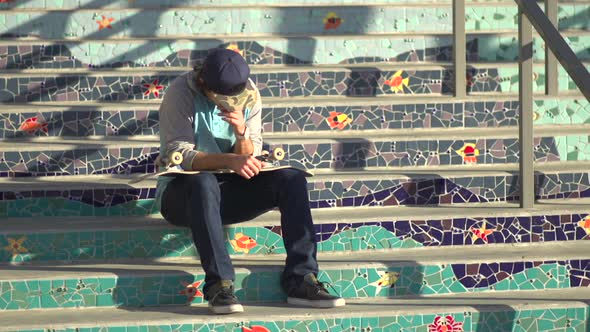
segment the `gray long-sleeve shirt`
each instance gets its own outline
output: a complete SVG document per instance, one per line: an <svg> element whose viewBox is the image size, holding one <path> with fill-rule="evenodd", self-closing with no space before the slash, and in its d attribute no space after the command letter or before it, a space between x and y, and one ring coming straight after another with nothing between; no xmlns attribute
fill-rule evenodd
<svg viewBox="0 0 590 332"><path fill-rule="evenodd" d="M172 82L166 91L159 110L160 132L160 151L162 155L176 151L182 152L183 157L182 168L186 170L192 170L193 159L197 156L198 151L213 153L231 153L235 139L232 127L218 116L219 110L216 105L207 98L196 85L196 78L197 72L192 71L180 76ZM262 148L261 123L261 114L262 106L260 94L256 88L257 99L253 107L244 109L245 121L250 133L249 137L254 147L254 155L260 155ZM167 185L173 178L169 177L159 177L156 195L156 210L161 209L161 197ZM249 80L250 86L255 87L253 82Z"/></svg>

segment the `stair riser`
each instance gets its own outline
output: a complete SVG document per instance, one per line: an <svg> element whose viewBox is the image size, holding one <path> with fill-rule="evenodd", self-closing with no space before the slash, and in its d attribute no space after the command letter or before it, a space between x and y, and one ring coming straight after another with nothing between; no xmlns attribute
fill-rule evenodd
<svg viewBox="0 0 590 332"><path fill-rule="evenodd" d="M215 9L134 9L123 11L87 11L65 12L58 11L48 12L25 12L15 15L5 12L0 12L0 29L4 31L3 36L33 36L46 39L57 39L67 37L91 39L119 37L142 38L140 37L207 35L224 36L253 33L266 34L344 34L441 31L452 32L452 7L409 7L402 10L395 7L360 7L319 7L257 8ZM494 4L486 7L475 6L468 8L466 23L466 31L518 29L514 18L517 13L517 4L501 6ZM559 29L590 29L586 5L561 4L561 19L558 25ZM341 24L332 28L323 22L329 12L335 12L342 20ZM102 16L113 20L101 29L97 21L102 21Z"/></svg>
<svg viewBox="0 0 590 332"><path fill-rule="evenodd" d="M351 119L351 123L343 126L343 130L407 129L434 128L469 128L518 126L519 101L507 100L505 101L438 103L395 105L349 106L265 107L262 112L262 124L264 133L325 131L340 130L337 123L330 124L331 112L344 114ZM127 110L113 111L91 110L69 110L46 112L34 112L32 107L30 112L0 114L0 138L7 139L18 137L49 136L83 137L88 136L126 136L159 135L159 114L156 106L151 110ZM590 122L590 103L584 99L564 99L537 100L535 104L536 119L534 124L538 126L552 124L582 124ZM42 130L27 132L20 129L25 120L35 118L40 123L46 123L47 133Z"/></svg>
<svg viewBox="0 0 590 332"><path fill-rule="evenodd" d="M268 329L258 331L340 331L344 332L367 331L378 332L401 331L435 331L443 326L445 320L452 329L446 331L463 331L467 332L488 331L532 331L535 327L542 331L549 331L566 329L573 331L585 331L588 325L590 308L582 306L578 307L543 309L514 309L510 308L483 310L473 309L463 312L443 312L433 313L434 309L422 314L385 315L357 316L303 320L299 319L282 320L260 320L254 321L242 320L229 323L161 324L150 324L130 323L116 327L98 324L96 328L78 328L73 324L65 328L50 329L54 332L118 332L130 330L135 331L176 331L180 332L207 331L220 331L245 332L244 328L262 327ZM46 329L31 329L29 330L20 330L17 332L46 332Z"/></svg>
<svg viewBox="0 0 590 332"><path fill-rule="evenodd" d="M574 287L587 287L590 283L590 260L569 260L565 261L546 261L512 262L485 264L417 265L410 263L397 267L344 268L335 270L322 270L318 279L331 283L337 293L346 298L383 297L413 295L457 294L475 292L513 291L528 290L562 289ZM117 306L151 306L175 304L186 304L188 296L182 293L188 284L205 280L202 272L195 275L184 271L178 271L165 275L155 271L153 276L138 276L120 275L116 277L104 277L65 279L51 278L36 280L14 280L0 282L3 293L0 297L0 310ZM272 270L245 272L236 271L236 295L245 303L266 302L283 302L287 296L280 290L279 281L282 267L276 266ZM377 284L386 273L399 276L393 287ZM191 303L204 303L202 296L195 296ZM59 268L49 267L47 271L59 271Z"/></svg>
<svg viewBox="0 0 590 332"><path fill-rule="evenodd" d="M369 219L365 222L347 223L324 223L315 225L316 237L319 252L336 252L340 253L364 251L444 246L456 246L507 243L527 243L582 240L590 240L590 226L585 227L586 222L590 224L590 214L567 214L563 215L540 215L521 217L458 218L419 220ZM198 256L189 229L171 227L148 230L92 230L63 233L40 233L0 234L0 262L17 263L35 261L68 261L143 258L191 257ZM226 238L238 241L241 233L255 241L254 246L247 250L239 249L234 242L226 241L226 248L231 255L269 255L285 253L281 228L277 224L261 227L236 225L226 229ZM483 230L486 236L476 236L476 230Z"/></svg>
<svg viewBox="0 0 590 332"><path fill-rule="evenodd" d="M443 61L448 62L452 61L452 48L453 42L451 36L413 36L409 37L372 38L352 37L345 40L325 38L319 39L297 38L274 40L260 39L234 42L204 39L191 42L170 40L138 41L126 43L103 41L88 41L76 43L43 43L27 45L0 45L0 69L60 69L83 68L119 68L124 67L145 68L190 67L203 61L209 48L237 46L249 64L351 64L389 62ZM492 35L468 35L466 47L468 61L518 61L518 42L516 36ZM581 60L590 60L590 36L563 36ZM534 39L534 59L543 60L545 55L542 39L538 37Z"/></svg>
<svg viewBox="0 0 590 332"><path fill-rule="evenodd" d="M472 203L502 201L518 201L519 184L517 175L441 178L418 175L412 178L404 180L373 180L317 181L308 183L311 208L328 208L365 206L426 205L445 205L457 203ZM0 217L83 216L140 216L159 213L154 207L155 187L149 188L126 188L73 190L53 189L38 191L8 191L0 192ZM550 173L537 175L537 198L548 199L590 197L589 176L588 172L565 173Z"/></svg>
<svg viewBox="0 0 590 332"><path fill-rule="evenodd" d="M453 71L437 69L407 71L400 65L401 80L395 86L395 90L385 82L391 80L395 81L394 75L399 71L363 70L358 70L351 72L299 72L266 74L262 73L251 75L263 97L339 96L362 97L382 96L396 94L439 94L448 95L452 94L452 81ZM60 102L71 101L113 101L136 100L157 100L162 98L169 85L179 74L162 75L153 76L73 76L60 77L50 76L42 77L0 78L0 102L5 103L44 101ZM467 92L518 92L518 68L511 64L500 68L470 68L467 73L468 83ZM563 69L560 69L559 84L560 90L577 90L576 86ZM538 75L534 84L534 91L544 92L544 70L542 66L537 65L534 72ZM148 91L149 84L155 84L157 79L157 86L163 87L157 95Z"/></svg>
<svg viewBox="0 0 590 332"><path fill-rule="evenodd" d="M345 142L312 144L264 145L263 148L269 150L280 146L285 150L287 158L278 164L308 169L335 169L340 170L370 167L396 167L465 165L472 162L474 157L476 164L496 164L517 163L519 159L518 139L490 139L467 140L433 140L386 142L387 141ZM60 175L88 175L111 174L149 173L155 172L154 160L158 155L158 147L131 148L100 148L50 151L0 152L0 177ZM580 161L587 160L590 155L589 136L558 136L558 137L535 138L535 162ZM463 149L470 144L474 144L479 155L462 157Z"/></svg>
<svg viewBox="0 0 590 332"><path fill-rule="evenodd" d="M4 3L0 3L0 9L73 9L119 9L136 8L137 3L131 4L125 0L115 0L104 3L97 3L91 0L32 0L27 2L9 1ZM309 0L241 0L238 5L256 5L260 6L285 5L326 5L330 6L357 5L360 3L354 0L317 0L313 1ZM183 6L188 7L201 7L203 8L225 6L232 8L236 6L236 2L232 0L222 0L214 2L205 2L198 0L184 0L180 3L176 1L143 0L140 5L146 8L163 8ZM378 4L393 4L404 5L408 3L425 3L423 0L380 0ZM444 6L450 5L450 1L427 1L426 3L438 3ZM481 2L476 0L466 0L467 4ZM488 1L492 4L496 4L498 1ZM583 0L579 0L578 2L583 2ZM541 1L540 6L543 6Z"/></svg>

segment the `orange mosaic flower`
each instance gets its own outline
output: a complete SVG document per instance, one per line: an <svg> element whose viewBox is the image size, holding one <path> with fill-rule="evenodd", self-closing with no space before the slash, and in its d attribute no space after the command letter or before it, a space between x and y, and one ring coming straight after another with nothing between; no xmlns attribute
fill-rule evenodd
<svg viewBox="0 0 590 332"><path fill-rule="evenodd" d="M188 283L184 281L180 283L186 288L183 290L179 291L179 294L185 295L187 296L187 300L189 303L193 301L195 297L203 297L203 294L199 288L202 282L203 281L197 281L193 283Z"/></svg>
<svg viewBox="0 0 590 332"><path fill-rule="evenodd" d="M114 18L107 18L106 16L102 15L101 14L102 20L98 20L96 21L99 25L99 31L105 28L113 29L112 28L111 24L114 20Z"/></svg>
<svg viewBox="0 0 590 332"><path fill-rule="evenodd" d="M244 51L239 49L238 45L236 44L230 44L225 48L231 50L239 54L243 57L244 55Z"/></svg>
<svg viewBox="0 0 590 332"><path fill-rule="evenodd" d="M390 79L386 80L385 81L384 83L390 87L391 91L395 93L399 92L403 93L404 91L404 86L407 87L409 83L409 77L403 78L403 72L402 70L398 70Z"/></svg>
<svg viewBox="0 0 590 332"><path fill-rule="evenodd" d="M152 83L143 85L143 86L148 89L144 92L144 96L148 96L153 93L155 97L159 98L159 92L165 87L162 85L158 85L158 79L157 79Z"/></svg>
<svg viewBox="0 0 590 332"><path fill-rule="evenodd" d="M585 230L588 236L589 234L590 236L590 216L587 216L586 218L578 222L578 226Z"/></svg>
<svg viewBox="0 0 590 332"><path fill-rule="evenodd" d="M335 13L333 12L329 12L323 20L325 30L336 29L345 21Z"/></svg>
<svg viewBox="0 0 590 332"><path fill-rule="evenodd" d="M341 130L351 123L352 123L352 119L347 115L343 113L332 111L326 119L331 129L337 128Z"/></svg>
<svg viewBox="0 0 590 332"><path fill-rule="evenodd" d="M28 249L22 245L26 239L25 235L22 237L18 239L8 238L7 238L9 245L4 247L5 250L11 252L13 256L15 256L22 253L27 253Z"/></svg>

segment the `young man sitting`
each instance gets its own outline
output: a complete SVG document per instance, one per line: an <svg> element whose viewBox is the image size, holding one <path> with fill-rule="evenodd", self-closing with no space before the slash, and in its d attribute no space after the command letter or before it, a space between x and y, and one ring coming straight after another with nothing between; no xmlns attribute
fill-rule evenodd
<svg viewBox="0 0 590 332"><path fill-rule="evenodd" d="M167 90L160 108L160 150L163 156L175 151L182 152L183 160L181 165L184 170L204 170L231 169L237 174L222 175L204 172L197 174L158 178L157 201L166 220L175 225L189 227L205 273L204 297L209 303L210 310L216 314L242 312L242 307L234 294L235 273L226 247L223 225L246 221L277 207L281 214L281 227L287 255L285 267L281 276L281 285L286 292L290 304L317 307L335 307L345 305L344 299L329 294L323 284L317 280L318 266L316 258L317 248L309 204L306 178L302 172L292 169L285 169L260 173L263 163L254 157L260 155L262 147L261 128L261 97L253 81L249 79L250 69L242 56L232 50L211 49L202 66L177 78Z"/></svg>

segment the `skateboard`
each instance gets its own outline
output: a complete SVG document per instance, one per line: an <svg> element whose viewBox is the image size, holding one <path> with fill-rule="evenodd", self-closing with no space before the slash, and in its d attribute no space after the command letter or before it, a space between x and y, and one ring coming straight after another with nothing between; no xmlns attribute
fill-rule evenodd
<svg viewBox="0 0 590 332"><path fill-rule="evenodd" d="M171 176L184 175L197 174L205 172L217 174L230 174L235 173L233 170L225 169L202 171L187 171L182 169L180 165L183 161L183 155L179 152L174 152L168 155L161 155L156 158L156 165L167 168L163 171L155 174L156 177L163 176ZM276 148L271 152L264 150L261 155L254 157L263 162L274 162L283 160L285 156L285 151L281 148ZM296 169L304 173L306 177L310 177L314 174L307 170L291 166L285 165L281 166L277 165L272 165L263 168L259 171L264 172L268 172L283 169Z"/></svg>

